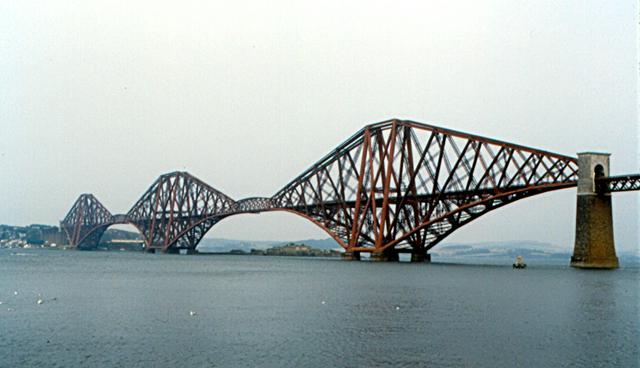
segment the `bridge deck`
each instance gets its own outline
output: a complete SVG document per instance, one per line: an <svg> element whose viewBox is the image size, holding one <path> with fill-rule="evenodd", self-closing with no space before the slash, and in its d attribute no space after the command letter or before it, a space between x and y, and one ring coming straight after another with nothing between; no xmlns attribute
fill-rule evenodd
<svg viewBox="0 0 640 368"><path fill-rule="evenodd" d="M608 192L636 191L640 190L640 174L633 174L631 175L624 175L604 177L595 179L596 187L597 191L601 193Z"/></svg>

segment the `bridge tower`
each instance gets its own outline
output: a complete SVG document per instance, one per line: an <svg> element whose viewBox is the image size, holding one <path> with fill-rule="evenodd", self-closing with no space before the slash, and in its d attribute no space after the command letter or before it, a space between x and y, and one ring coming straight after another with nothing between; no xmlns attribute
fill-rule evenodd
<svg viewBox="0 0 640 368"><path fill-rule="evenodd" d="M609 154L587 152L578 154L579 171L577 192L576 223L574 252L571 261L571 266L578 268L592 268L609 269L618 268L619 264L614 245L611 193L597 187L596 179L602 177L609 176Z"/></svg>

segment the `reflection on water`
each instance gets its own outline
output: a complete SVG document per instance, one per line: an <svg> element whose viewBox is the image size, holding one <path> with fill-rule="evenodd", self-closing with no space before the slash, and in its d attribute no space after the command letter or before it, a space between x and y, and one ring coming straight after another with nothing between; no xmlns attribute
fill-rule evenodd
<svg viewBox="0 0 640 368"><path fill-rule="evenodd" d="M639 320L638 269L592 272L562 267L534 267L517 271L510 267L443 264L379 264L336 260L238 256L179 256L120 253L41 251L22 252L32 256L21 256L0 250L0 362L0 366L22 366L101 367L105 366L288 367L583 367L638 367L640 324Z"/></svg>

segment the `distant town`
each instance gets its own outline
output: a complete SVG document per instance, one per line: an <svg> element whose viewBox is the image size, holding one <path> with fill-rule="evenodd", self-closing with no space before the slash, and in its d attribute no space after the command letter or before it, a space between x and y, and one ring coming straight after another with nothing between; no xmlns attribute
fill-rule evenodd
<svg viewBox="0 0 640 368"><path fill-rule="evenodd" d="M19 226L3 225L0 224L0 248L45 248L62 246L64 242L64 238L61 233L59 228L55 226L35 224L23 227Z"/></svg>
<svg viewBox="0 0 640 368"><path fill-rule="evenodd" d="M53 248L64 249L68 247L68 242L66 236L59 227L55 226L39 224L34 224L26 226L16 226L0 224L0 248ZM98 250L143 250L143 243L138 234L131 232L115 229L108 229L103 236Z"/></svg>
<svg viewBox="0 0 640 368"><path fill-rule="evenodd" d="M7 225L0 225L0 248L20 248L24 249L39 248L66 249L69 247L66 240L66 235L62 233L59 227L47 225L35 224L24 227ZM283 245L274 245L265 248L262 242L258 242L257 247L246 250L245 244L238 242L236 248L232 243L222 248L207 247L205 242L199 252L206 254L253 255L274 256L335 257L340 256L340 250L328 248L317 248L306 244L290 242ZM138 233L115 229L107 229L102 237L97 250L102 251L116 250L121 251L144 251L144 243Z"/></svg>

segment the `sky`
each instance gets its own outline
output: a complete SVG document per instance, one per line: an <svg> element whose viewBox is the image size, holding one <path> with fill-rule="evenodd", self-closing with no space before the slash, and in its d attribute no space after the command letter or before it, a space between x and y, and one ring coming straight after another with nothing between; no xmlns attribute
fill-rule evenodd
<svg viewBox="0 0 640 368"><path fill-rule="evenodd" d="M0 223L23 225L33 223L58 224L80 193L93 193L112 213L125 213L160 174L184 169L235 199L270 196L364 125L393 118L411 119L573 156L579 151L611 152L611 174L640 173L638 102L638 4L634 1L266 1L18 1L0 0ZM575 188L528 198L492 212L454 232L448 242L475 242L537 240L570 250L574 246ZM327 237L325 233L310 222L289 213L232 216L216 225L206 236L258 240L285 240ZM614 194L614 231L618 250L639 250L639 192Z"/></svg>

